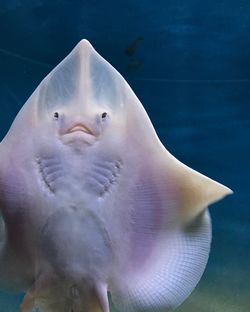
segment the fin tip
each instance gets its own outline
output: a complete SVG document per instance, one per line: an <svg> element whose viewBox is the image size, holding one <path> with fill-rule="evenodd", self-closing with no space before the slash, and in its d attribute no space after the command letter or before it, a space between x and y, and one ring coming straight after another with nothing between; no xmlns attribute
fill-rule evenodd
<svg viewBox="0 0 250 312"><path fill-rule="evenodd" d="M224 185L214 181L216 184L214 189L210 190L210 194L208 196L209 200L208 201L208 205L209 205L221 200L227 196L233 194L233 191L231 189Z"/></svg>
<svg viewBox="0 0 250 312"><path fill-rule="evenodd" d="M234 194L233 190L228 187L224 186L224 190L223 195L224 197L229 195L233 195Z"/></svg>

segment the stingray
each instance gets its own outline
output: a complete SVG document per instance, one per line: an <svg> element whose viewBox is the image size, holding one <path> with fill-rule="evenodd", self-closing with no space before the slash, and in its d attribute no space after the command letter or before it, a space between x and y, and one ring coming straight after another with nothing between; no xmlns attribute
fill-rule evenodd
<svg viewBox="0 0 250 312"><path fill-rule="evenodd" d="M109 297L118 311L145 311L149 312L172 311L186 299L201 278L208 259L211 240L211 227L208 206L231 193L230 189L191 169L179 161L167 151L160 141L144 108L123 77L97 53L88 41L82 40L73 50L40 84L17 115L6 136L0 144L0 206L1 212L0 287L7 290L26 292L20 308L21 312L30 312L36 309L46 312L109 312Z"/></svg>

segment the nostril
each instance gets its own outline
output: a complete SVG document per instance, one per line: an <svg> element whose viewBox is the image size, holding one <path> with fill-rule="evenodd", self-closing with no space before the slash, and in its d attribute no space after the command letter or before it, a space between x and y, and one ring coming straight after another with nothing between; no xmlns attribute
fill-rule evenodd
<svg viewBox="0 0 250 312"><path fill-rule="evenodd" d="M103 112L101 116L103 120L104 119L107 117L107 112Z"/></svg>
<svg viewBox="0 0 250 312"><path fill-rule="evenodd" d="M54 112L54 118L57 119L59 118L59 113L58 112Z"/></svg>

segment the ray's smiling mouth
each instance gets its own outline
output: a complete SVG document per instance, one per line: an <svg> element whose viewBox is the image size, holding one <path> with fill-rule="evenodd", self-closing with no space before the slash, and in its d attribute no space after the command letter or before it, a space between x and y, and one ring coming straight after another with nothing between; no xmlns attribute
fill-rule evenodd
<svg viewBox="0 0 250 312"><path fill-rule="evenodd" d="M85 125L81 123L79 123L75 125L67 130L65 134L67 134L77 132L82 132L90 135L95 136L95 135L91 129Z"/></svg>
<svg viewBox="0 0 250 312"><path fill-rule="evenodd" d="M78 122L73 125L62 131L60 137L61 137L61 141L65 144L80 144L84 143L85 144L92 145L97 139L97 133L84 123L80 122Z"/></svg>

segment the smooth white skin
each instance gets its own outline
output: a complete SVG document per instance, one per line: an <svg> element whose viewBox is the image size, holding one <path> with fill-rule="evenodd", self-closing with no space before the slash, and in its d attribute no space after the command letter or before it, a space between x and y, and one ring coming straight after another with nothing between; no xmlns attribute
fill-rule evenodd
<svg viewBox="0 0 250 312"><path fill-rule="evenodd" d="M202 212L208 205L229 193L229 189L199 174L183 165L167 152L158 139L148 117L141 104L123 78L103 59L99 56L87 41L81 41L63 62L46 77L18 114L10 130L0 146L0 202L4 223L0 268L0 281L4 287L30 290L22 307L22 311L31 311L33 305L37 305L46 311L75 311L109 311L107 293L109 288L117 306L127 311L172 309L180 304L194 288L203 272L208 257L210 242L210 225L208 216ZM193 258L186 273L180 260L190 253L190 243L192 247ZM182 269L185 280L191 279L187 284L178 274ZM153 277L161 274L161 282L157 284ZM144 290L140 285L148 285ZM180 292L179 287L185 288Z"/></svg>

